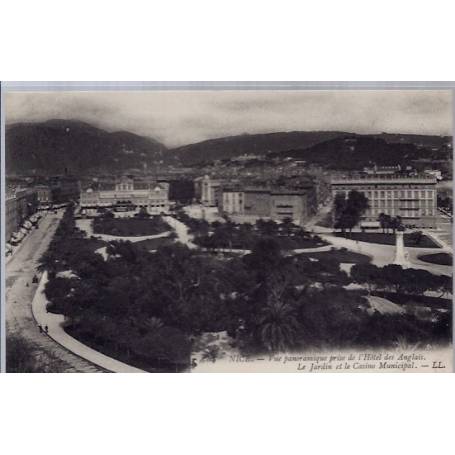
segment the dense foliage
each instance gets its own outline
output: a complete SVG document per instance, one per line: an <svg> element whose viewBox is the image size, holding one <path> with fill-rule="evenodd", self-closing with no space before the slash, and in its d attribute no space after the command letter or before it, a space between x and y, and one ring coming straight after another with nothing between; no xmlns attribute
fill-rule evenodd
<svg viewBox="0 0 455 455"><path fill-rule="evenodd" d="M238 224L232 222L228 220L223 223L216 222L212 223L207 233L196 234L195 243L205 248L247 249L251 250L259 240L272 236L282 250L288 250L308 248L313 248L326 245L328 244L318 236L313 236L302 228L292 223L292 220L286 218L280 225L272 220L267 220L259 219L254 226L248 223Z"/></svg>
<svg viewBox="0 0 455 455"><path fill-rule="evenodd" d="M150 371L181 371L189 366L193 342L203 333L226 331L241 352L247 354L299 349L353 347L392 347L403 337L411 342L437 343L449 341L450 327L446 313L432 321L410 313L402 315L368 314L367 290L349 291L344 288L353 280L339 267L341 258L326 252L327 256L312 257L314 254L285 255L274 238L263 237L255 244L251 253L242 257L220 259L176 243L158 248L156 253L147 252L130 242L110 242L107 247L107 260L89 248L70 249L74 239L80 239L80 232L73 226L70 209L62 221L59 232L43 262L53 270L72 270L73 276L52 275L45 290L50 310L64 314L69 322L68 330L73 336L107 354ZM379 289L396 290L402 293L423 293L425 289L436 289L442 294L448 292L447 282L426 272L387 268L379 269L362 261L362 265L353 267L352 277L358 282Z"/></svg>
<svg viewBox="0 0 455 455"><path fill-rule="evenodd" d="M364 195L364 194L354 190L349 192L347 198L344 193L340 193L336 194L333 205L334 217L334 225L335 229L340 229L344 233L348 230L351 232L354 227L359 224L362 215L369 207L368 199Z"/></svg>
<svg viewBox="0 0 455 455"><path fill-rule="evenodd" d="M8 373L37 373L64 372L62 361L50 352L46 352L45 356L39 353L33 343L17 334L12 333L8 333L6 343L6 367Z"/></svg>
<svg viewBox="0 0 455 455"><path fill-rule="evenodd" d="M354 265L351 270L351 277L357 283L363 284L367 286L369 290L388 290L397 293L401 293L421 295L428 291L439 293L441 297L446 294L452 293L452 277L444 275L435 275L425 270L408 268L404 269L399 265L391 264L387 265L382 268L372 264L366 265Z"/></svg>

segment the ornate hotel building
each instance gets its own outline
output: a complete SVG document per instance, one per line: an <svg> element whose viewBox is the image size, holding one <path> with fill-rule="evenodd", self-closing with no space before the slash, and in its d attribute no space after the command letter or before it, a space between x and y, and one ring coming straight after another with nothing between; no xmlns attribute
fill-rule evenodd
<svg viewBox="0 0 455 455"><path fill-rule="evenodd" d="M81 190L80 197L80 203L81 211L92 212L96 209L101 208L111 208L115 209L138 208L145 207L150 214L168 213L170 205L168 195L169 190L168 184L152 182L126 177L121 177L120 179L108 182L95 182Z"/></svg>
<svg viewBox="0 0 455 455"><path fill-rule="evenodd" d="M400 216L405 226L432 228L436 227L437 203L436 177L427 175L408 175L396 174L386 175L380 174L374 175L361 174L350 177L334 178L331 181L332 197L342 192L347 196L350 191L355 190L363 194L368 198L370 207L363 216L362 221L367 223L376 222L380 213L384 213L393 217Z"/></svg>

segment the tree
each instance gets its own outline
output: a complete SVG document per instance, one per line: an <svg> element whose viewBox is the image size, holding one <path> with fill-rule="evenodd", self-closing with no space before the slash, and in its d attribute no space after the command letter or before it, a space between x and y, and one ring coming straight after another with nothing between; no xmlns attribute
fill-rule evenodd
<svg viewBox="0 0 455 455"><path fill-rule="evenodd" d="M353 190L348 193L348 198L346 199L344 194L340 193L336 195L334 202L335 226L336 229L341 229L343 233L347 229L350 230L359 223L362 215L369 207L368 200L364 195L364 194L354 190Z"/></svg>
<svg viewBox="0 0 455 455"><path fill-rule="evenodd" d="M278 225L275 221L271 220L267 220L259 219L256 222L256 227L261 234L265 236L273 236L277 234L278 230Z"/></svg>
<svg viewBox="0 0 455 455"><path fill-rule="evenodd" d="M395 216L397 217L391 217L389 224L389 226L392 230L395 236L396 230L402 230L403 227L402 222L402 218L399 216Z"/></svg>
<svg viewBox="0 0 455 455"><path fill-rule="evenodd" d="M402 266L394 264L388 264L381 269L380 274L380 280L385 287L390 287L394 292L398 293L402 292L405 286L406 282L406 278Z"/></svg>
<svg viewBox="0 0 455 455"><path fill-rule="evenodd" d="M273 291L272 289L268 303L262 310L258 321L260 338L262 345L270 352L282 352L293 347L295 343L295 336L298 329L298 324L295 313L295 309L289 304L281 300L280 291Z"/></svg>
<svg viewBox="0 0 455 455"><path fill-rule="evenodd" d="M371 264L354 264L350 272L352 279L356 282L360 284L366 284L369 292L371 293L374 288L380 283L380 277L381 269L375 265Z"/></svg>
<svg viewBox="0 0 455 455"><path fill-rule="evenodd" d="M244 257L244 261L247 267L256 273L257 279L260 282L267 279L267 278L273 271L278 269L282 263L283 257L279 244L275 239L266 237L256 242L252 250L252 253Z"/></svg>
<svg viewBox="0 0 455 455"><path fill-rule="evenodd" d="M335 229L341 229L343 233L345 229L345 223L343 218L346 207L346 198L344 193L337 193L335 197L333 206L334 224Z"/></svg>
<svg viewBox="0 0 455 455"><path fill-rule="evenodd" d="M383 233L385 233L386 224L385 215L383 212L381 212L378 217L377 221L380 223L380 227L381 227Z"/></svg>

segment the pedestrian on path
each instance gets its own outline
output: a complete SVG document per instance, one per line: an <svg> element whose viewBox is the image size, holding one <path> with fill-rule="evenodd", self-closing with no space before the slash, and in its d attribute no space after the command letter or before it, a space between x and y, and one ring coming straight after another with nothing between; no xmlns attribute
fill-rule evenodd
<svg viewBox="0 0 455 455"><path fill-rule="evenodd" d="M46 325L44 329L46 334L48 334L48 326Z"/></svg>
<svg viewBox="0 0 455 455"><path fill-rule="evenodd" d="M41 334L43 331L42 326L40 325L38 325L39 331Z"/></svg>

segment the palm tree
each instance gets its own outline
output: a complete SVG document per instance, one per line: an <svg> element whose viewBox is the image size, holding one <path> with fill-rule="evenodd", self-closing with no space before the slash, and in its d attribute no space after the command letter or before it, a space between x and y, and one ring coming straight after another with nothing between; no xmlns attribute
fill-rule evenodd
<svg viewBox="0 0 455 455"><path fill-rule="evenodd" d="M267 303L261 312L258 320L259 326L259 335L262 343L268 351L273 352L283 351L292 347L295 343L295 338L298 327L298 323L295 314L295 310L293 306L286 302L281 298L286 286L273 286L269 290L269 294L267 299Z"/></svg>

